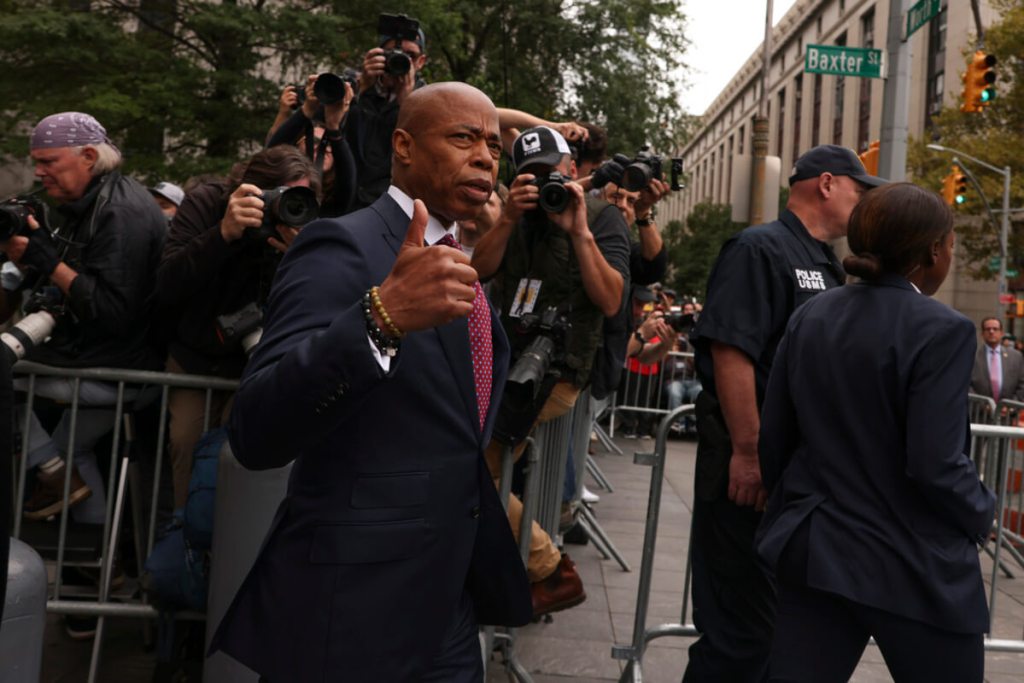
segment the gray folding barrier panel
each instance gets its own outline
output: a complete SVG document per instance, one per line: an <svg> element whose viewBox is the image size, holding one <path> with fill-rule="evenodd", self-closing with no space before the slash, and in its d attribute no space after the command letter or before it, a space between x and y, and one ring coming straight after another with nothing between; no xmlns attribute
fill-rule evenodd
<svg viewBox="0 0 1024 683"><path fill-rule="evenodd" d="M229 445L225 443L219 462L207 616L206 644L207 648L218 625L255 560L278 507L285 496L291 465L278 469L263 471L248 471L232 455ZM219 651L205 660L203 681L222 683L254 683L259 679L256 674L223 653Z"/></svg>
<svg viewBox="0 0 1024 683"><path fill-rule="evenodd" d="M38 554L29 546L17 539L11 538L5 603L0 631L0 683L37 683L40 679L42 651L46 618L47 578L44 563Z"/></svg>

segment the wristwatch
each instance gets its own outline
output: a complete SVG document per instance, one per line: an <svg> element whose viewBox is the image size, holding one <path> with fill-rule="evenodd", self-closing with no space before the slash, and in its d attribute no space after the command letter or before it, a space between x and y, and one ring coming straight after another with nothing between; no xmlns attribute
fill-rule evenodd
<svg viewBox="0 0 1024 683"><path fill-rule="evenodd" d="M634 332L634 338L639 342L641 346L645 345L647 343L639 329Z"/></svg>

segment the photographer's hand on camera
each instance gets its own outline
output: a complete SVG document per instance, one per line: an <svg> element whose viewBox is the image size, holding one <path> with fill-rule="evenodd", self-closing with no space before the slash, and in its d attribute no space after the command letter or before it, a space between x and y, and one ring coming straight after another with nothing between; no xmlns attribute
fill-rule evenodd
<svg viewBox="0 0 1024 683"><path fill-rule="evenodd" d="M477 280L477 273L470 265L469 257L460 250L444 246L424 246L424 236L429 214L422 201L417 199L414 204L414 212L405 238L392 269L379 288L379 297L394 326L405 333L432 328L469 315L472 311L475 294L473 285ZM375 310L378 327L387 329Z"/></svg>
<svg viewBox="0 0 1024 683"><path fill-rule="evenodd" d="M670 190L669 184L663 181L656 179L652 179L648 185L641 190L634 207L637 219L646 220L651 218L650 211L656 203L669 194Z"/></svg>
<svg viewBox="0 0 1024 683"><path fill-rule="evenodd" d="M317 112L321 105L315 93L314 87L318 76L314 74L307 76L305 87L305 97L301 108L304 116L309 120L313 120Z"/></svg>
<svg viewBox="0 0 1024 683"><path fill-rule="evenodd" d="M276 250L282 253L285 253L299 233L300 228L282 225L278 225L275 230L281 239L272 237L268 238L268 244Z"/></svg>
<svg viewBox="0 0 1024 683"><path fill-rule="evenodd" d="M279 116L285 118L291 115L292 111L298 107L298 96L293 85L286 85L283 89L279 99Z"/></svg>
<svg viewBox="0 0 1024 683"><path fill-rule="evenodd" d="M590 234L587 224L587 215L583 189L577 182L569 182L564 185L569 194L569 204L565 210L560 213L547 213L551 222L567 232L574 240Z"/></svg>
<svg viewBox="0 0 1024 683"><path fill-rule="evenodd" d="M229 199L227 209L220 224L220 232L225 242L230 243L241 239L247 228L257 228L262 224L264 203L260 196L262 190L254 185L243 183L232 194Z"/></svg>
<svg viewBox="0 0 1024 683"><path fill-rule="evenodd" d="M324 105L324 118L325 132L328 134L339 131L343 120L354 98L354 92L350 83L344 82L345 96L341 101L330 104Z"/></svg>
<svg viewBox="0 0 1024 683"><path fill-rule="evenodd" d="M375 47L368 51L364 56L363 67L360 76L359 84L360 86L360 94L364 93L374 87L380 77L384 75L386 61L383 48L379 47Z"/></svg>
<svg viewBox="0 0 1024 683"><path fill-rule="evenodd" d="M28 237L21 235L13 235L3 246L3 250L7 257L20 268L31 267L44 276L50 276L61 262L57 252L57 246L48 230L42 230L34 217L28 215L27 222L31 230Z"/></svg>

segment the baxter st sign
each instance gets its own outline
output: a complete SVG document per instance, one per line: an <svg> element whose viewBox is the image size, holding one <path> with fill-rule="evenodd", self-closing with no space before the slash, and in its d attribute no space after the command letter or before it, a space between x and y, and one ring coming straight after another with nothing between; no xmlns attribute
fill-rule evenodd
<svg viewBox="0 0 1024 683"><path fill-rule="evenodd" d="M807 45L805 53L805 72L844 76L874 78L884 78L884 52L879 49L821 45Z"/></svg>

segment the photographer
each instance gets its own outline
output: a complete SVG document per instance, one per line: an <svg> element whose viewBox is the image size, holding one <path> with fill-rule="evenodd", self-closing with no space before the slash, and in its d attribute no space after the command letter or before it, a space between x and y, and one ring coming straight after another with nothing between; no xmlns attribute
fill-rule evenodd
<svg viewBox="0 0 1024 683"><path fill-rule="evenodd" d="M240 318L246 309L258 313L266 299L281 254L287 250L300 228L274 223L261 197L265 191L283 186L309 188L319 194L319 175L312 162L295 147L284 145L263 150L234 168L228 180L203 183L188 193L171 227L157 273L157 297L177 326L169 343L168 372L239 378L247 360L244 334L232 338L217 320ZM185 505L194 445L202 433L205 404L205 391L176 388L170 392L170 438L176 509ZM229 411L230 395L215 394L211 412L211 426L218 426Z"/></svg>
<svg viewBox="0 0 1024 683"><path fill-rule="evenodd" d="M397 123L399 108L413 90L426 84L418 75L426 63L425 36L417 20L401 15L381 15L378 22L379 44L365 54L359 82L359 91L345 122L344 135L355 157L358 184L354 208L369 206L387 190L391 177L391 139Z"/></svg>
<svg viewBox="0 0 1024 683"><path fill-rule="evenodd" d="M619 388L618 404L624 406L657 407L658 399L656 392L661 364L676 344L678 334L668 323L663 310L656 305L657 296L650 288L632 285L631 318L639 321L628 341L626 352L626 379ZM621 414L624 435L628 438L645 437L650 436L654 421L652 413L624 410Z"/></svg>
<svg viewBox="0 0 1024 683"><path fill-rule="evenodd" d="M51 234L43 204L36 204L19 231L0 246L23 277L13 292L5 293L6 318L10 316L24 297L27 311L36 322L51 315L52 332L39 331L40 345L24 344L25 359L60 367L109 367L142 370L159 369L159 354L148 342L153 278L166 230L166 220L144 186L118 172L122 155L107 137L104 127L89 114L66 112L45 117L32 131L31 156L35 164L35 176L58 206L56 211L61 227ZM78 505L73 511L76 521L101 524L105 514L104 487L91 447L114 426L114 409L87 406L113 406L117 396L116 385L83 379L80 386L75 446L68 505ZM29 422L28 466L39 466L35 493L24 507L27 519L44 519L63 510L64 461L73 417L67 410L50 437L33 413ZM34 394L70 404L76 384L64 378L37 378ZM128 388L124 398L132 401L139 392ZM18 380L15 387L24 390L28 381ZM11 334L3 339L13 353Z"/></svg>
<svg viewBox="0 0 1024 683"><path fill-rule="evenodd" d="M282 94L282 103L289 94L288 101L295 103L296 111L273 130L268 140L267 148L282 144L292 144L302 149L322 173L324 201L321 206L320 217L333 217L345 214L350 210L356 194L356 165L351 149L341 133L341 127L354 95L351 83L333 74L308 75L300 107L300 99L293 92Z"/></svg>
<svg viewBox="0 0 1024 683"><path fill-rule="evenodd" d="M622 220L615 208L586 195L577 183L565 181L576 173L565 138L549 127L538 127L525 131L513 144L513 158L518 174L499 222L476 244L472 264L482 279L493 277L493 298L501 305L502 321L512 345L513 365L496 427L505 441L517 444L516 457L522 453L521 441L536 423L554 419L570 411L590 376L590 369L601 340L603 318L618 313L628 269L628 241ZM569 557L560 554L546 533L534 523L528 565L535 615L566 609L585 599L582 584ZM512 412L519 402L509 399L524 350L545 337L554 345L547 371L537 381L542 388L520 412ZM503 443L493 439L486 452L487 464L497 484ZM513 530L518 530L522 504L512 497L508 509Z"/></svg>

